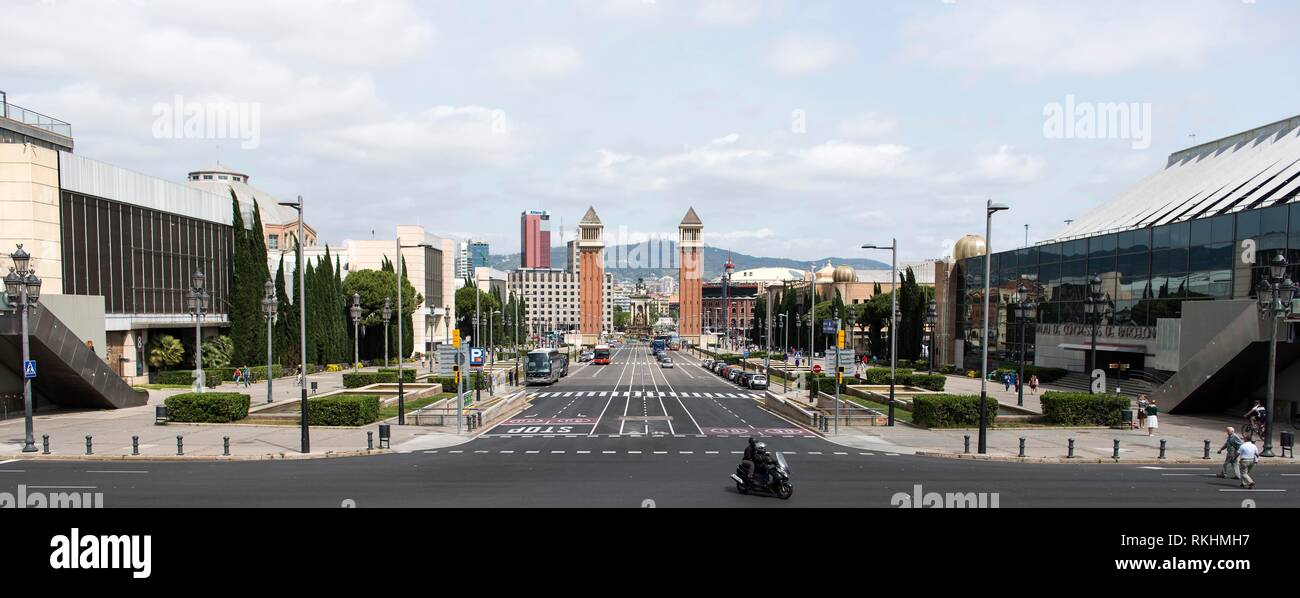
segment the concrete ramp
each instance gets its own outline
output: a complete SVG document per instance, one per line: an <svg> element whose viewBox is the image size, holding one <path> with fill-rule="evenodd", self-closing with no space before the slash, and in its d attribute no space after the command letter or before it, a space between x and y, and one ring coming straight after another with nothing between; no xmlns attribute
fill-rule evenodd
<svg viewBox="0 0 1300 598"><path fill-rule="evenodd" d="M84 408L124 408L147 404L148 392L133 389L91 349L86 347L83 340L71 331L43 305L39 305L29 313L29 338L31 357L37 361L38 376L33 382L34 391L45 400L61 406ZM0 316L0 366L12 371L21 379L22 347L20 314L3 312Z"/></svg>
<svg viewBox="0 0 1300 598"><path fill-rule="evenodd" d="M1253 301L1235 301L1195 302L1189 301L1183 303L1184 345L1192 343L1200 349L1181 361L1179 370L1151 394L1163 411L1178 413L1217 412L1236 406L1249 391L1259 385L1266 375L1266 365L1268 330ZM1224 321L1226 325L1217 330L1203 328L1206 323ZM1189 322L1199 338L1188 338ZM1214 315L1198 313L1201 309L1215 310Z"/></svg>

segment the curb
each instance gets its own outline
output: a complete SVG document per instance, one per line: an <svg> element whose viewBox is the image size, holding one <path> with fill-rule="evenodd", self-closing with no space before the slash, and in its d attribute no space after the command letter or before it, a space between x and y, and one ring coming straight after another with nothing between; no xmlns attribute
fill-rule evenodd
<svg viewBox="0 0 1300 598"><path fill-rule="evenodd" d="M297 460L324 459L346 457L369 456L395 453L394 449L381 449L363 450L329 451L322 453L281 453L254 455L115 455L97 454L87 455L41 454L30 454L13 457L16 461L62 461L67 462L90 461L195 461L200 462Z"/></svg>
<svg viewBox="0 0 1300 598"><path fill-rule="evenodd" d="M916 451L914 455L919 456L964 460L1019 463L1052 464L1104 464L1127 465L1196 464L1222 464L1222 459L1182 458L1129 458L1077 457L1073 458L1061 457L1019 457L1008 455L985 455L962 453L953 453L929 451ZM1274 462L1273 465L1287 465L1287 463ZM1264 465L1270 463L1266 461L1260 461L1259 465Z"/></svg>

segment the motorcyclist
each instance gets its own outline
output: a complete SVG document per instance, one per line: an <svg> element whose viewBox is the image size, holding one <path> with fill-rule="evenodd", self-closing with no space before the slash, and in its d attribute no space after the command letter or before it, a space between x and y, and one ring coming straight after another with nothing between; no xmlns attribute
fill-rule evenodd
<svg viewBox="0 0 1300 598"><path fill-rule="evenodd" d="M742 465L746 471L747 478L752 480L755 468L756 444L754 438L750 437L742 459Z"/></svg>
<svg viewBox="0 0 1300 598"><path fill-rule="evenodd" d="M755 474L751 477L756 480L765 485L767 482L767 477L770 466L772 460L765 443L760 442L755 445L754 455L754 459Z"/></svg>

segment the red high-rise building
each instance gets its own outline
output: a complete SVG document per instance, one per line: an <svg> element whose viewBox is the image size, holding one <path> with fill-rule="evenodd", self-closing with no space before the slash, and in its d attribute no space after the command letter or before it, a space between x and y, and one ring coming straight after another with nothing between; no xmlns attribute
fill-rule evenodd
<svg viewBox="0 0 1300 598"><path fill-rule="evenodd" d="M537 210L528 210L521 213L521 268L551 268L550 216L549 212Z"/></svg>

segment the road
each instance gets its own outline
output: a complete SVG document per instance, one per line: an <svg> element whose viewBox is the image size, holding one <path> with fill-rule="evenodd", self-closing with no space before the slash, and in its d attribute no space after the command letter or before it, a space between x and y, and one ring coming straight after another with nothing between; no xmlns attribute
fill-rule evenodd
<svg viewBox="0 0 1300 598"><path fill-rule="evenodd" d="M1069 465L963 461L857 450L832 443L760 407L751 391L741 389L704 370L693 357L675 352L676 368L659 368L643 345L617 349L610 365L572 364L568 377L551 386L529 387L530 404L515 417L487 431L471 442L441 450L354 458L245 462L103 462L14 461L0 464L0 491L11 492L21 483L31 490L102 492L107 507L338 507L347 502L358 507L638 507L648 500L658 507L891 507L895 493L933 492L997 493L1000 507L1238 507L1248 498L1261 507L1294 505L1300 489L1300 468L1287 465L1256 468L1257 489L1243 492L1233 482L1212 477L1219 463L1158 468L1125 464ZM733 472L750 434L787 455L796 492L790 500L737 493L728 476Z"/></svg>

